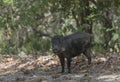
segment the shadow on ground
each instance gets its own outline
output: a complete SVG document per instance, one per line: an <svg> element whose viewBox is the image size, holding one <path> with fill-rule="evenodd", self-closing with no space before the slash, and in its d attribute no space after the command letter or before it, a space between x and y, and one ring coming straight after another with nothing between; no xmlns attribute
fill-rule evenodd
<svg viewBox="0 0 120 82"><path fill-rule="evenodd" d="M58 73L61 69L60 65L59 60L57 57L45 56L41 56L37 57L29 56L23 58L19 58L15 56L1 56L0 59L0 82L42 82L42 80L58 80L61 82L60 80L62 79L71 81L72 82L78 81L76 79L83 77L87 75L88 77L92 78L91 82L118 82L120 81L120 77L119 73L120 69L120 59L119 54L106 54L110 56L105 56L101 55L97 56L94 57L92 63L93 61L92 65L88 66L87 64L87 60L81 60L81 58L79 57L74 58L72 62L72 68L71 66L72 72L71 74L67 74L66 72L63 74ZM67 71L67 68L66 69Z"/></svg>

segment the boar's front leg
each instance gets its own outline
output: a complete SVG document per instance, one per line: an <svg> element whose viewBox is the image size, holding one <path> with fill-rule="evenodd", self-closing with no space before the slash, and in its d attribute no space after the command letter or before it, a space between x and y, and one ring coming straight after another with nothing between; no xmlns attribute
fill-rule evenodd
<svg viewBox="0 0 120 82"><path fill-rule="evenodd" d="M65 62L65 58L61 56L59 56L59 58L61 65L62 68L61 73L65 72L64 71Z"/></svg>

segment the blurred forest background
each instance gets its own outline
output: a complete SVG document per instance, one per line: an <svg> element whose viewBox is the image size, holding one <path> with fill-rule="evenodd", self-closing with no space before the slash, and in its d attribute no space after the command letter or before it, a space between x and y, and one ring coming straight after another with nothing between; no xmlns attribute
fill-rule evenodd
<svg viewBox="0 0 120 82"><path fill-rule="evenodd" d="M18 54L22 52L26 53L27 54L40 54L40 52L46 52L51 51L51 41L50 43L51 38L50 37L57 34L67 35L77 31L83 31L88 32L94 35L94 44L93 51L96 52L110 51L111 52L120 52L120 0L0 0L0 53L3 54Z"/></svg>

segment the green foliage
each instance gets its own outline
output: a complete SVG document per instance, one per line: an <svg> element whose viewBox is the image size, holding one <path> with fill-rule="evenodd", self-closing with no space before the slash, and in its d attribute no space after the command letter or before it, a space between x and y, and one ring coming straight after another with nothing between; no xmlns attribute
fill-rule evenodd
<svg viewBox="0 0 120 82"><path fill-rule="evenodd" d="M103 52L105 51L103 45L101 44L95 44L93 47L93 51L102 53Z"/></svg>
<svg viewBox="0 0 120 82"><path fill-rule="evenodd" d="M66 1L60 0L10 0L0 0L0 53L5 54L9 53L16 54L20 53L22 51L29 54L33 51L37 52L40 51L44 51L51 50L51 46L50 37L57 34L62 35L60 34L65 35L70 34L77 31L82 31L86 30L91 29L94 36L94 41L95 45L94 50L102 52L103 51L104 51L105 40L104 36L108 31L113 36L107 35L110 36L110 40L108 42L110 47L109 48L110 51L115 51L120 52L119 46L118 45L120 33L120 15L119 17L120 11L119 0L112 0L114 1L106 0L107 1L93 0L89 1L85 0L70 0L72 1L64 0ZM110 24L113 23L112 25L113 25L111 28Z"/></svg>
<svg viewBox="0 0 120 82"><path fill-rule="evenodd" d="M110 42L109 43L110 47L111 45L110 51L113 51L120 52L120 49L118 43L119 38L120 38L118 33L113 33L113 36Z"/></svg>
<svg viewBox="0 0 120 82"><path fill-rule="evenodd" d="M2 1L6 4L12 4L14 0L4 0Z"/></svg>

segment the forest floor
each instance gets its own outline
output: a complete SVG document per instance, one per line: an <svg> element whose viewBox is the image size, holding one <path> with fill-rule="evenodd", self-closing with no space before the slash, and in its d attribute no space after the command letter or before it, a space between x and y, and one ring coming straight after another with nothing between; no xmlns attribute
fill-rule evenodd
<svg viewBox="0 0 120 82"><path fill-rule="evenodd" d="M89 67L87 64L87 59L82 56L82 59L80 56L73 58L72 63L72 67L71 65L72 72L71 74L67 74L66 72L63 74L57 72L60 72L61 68L59 61L60 60L56 57L48 56L30 56L24 55L23 57L12 55L0 55L0 82L48 82L42 79L46 79L50 82L52 76L52 79L56 79L60 79L61 77L65 79L68 79L66 76L75 77L79 77L82 75L88 75L92 77L93 79L93 81L91 82L120 82L120 54L118 53L106 53L104 54L98 54L93 56L92 63ZM56 81L54 80L54 82L58 82L60 81ZM66 69L65 71L67 71L67 66ZM70 80L70 78L69 78L69 82L71 81ZM71 82L75 82L74 80ZM68 82L66 81L65 81L63 82Z"/></svg>

